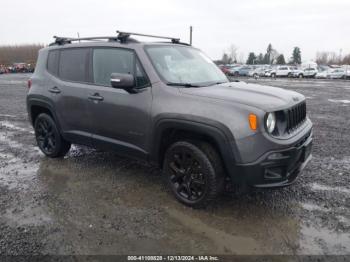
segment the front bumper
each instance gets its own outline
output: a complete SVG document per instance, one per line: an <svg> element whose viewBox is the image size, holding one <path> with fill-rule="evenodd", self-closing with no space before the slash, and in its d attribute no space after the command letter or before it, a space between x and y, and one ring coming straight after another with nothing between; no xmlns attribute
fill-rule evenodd
<svg viewBox="0 0 350 262"><path fill-rule="evenodd" d="M274 188L287 186L293 183L311 159L312 157L311 151L312 145L312 132L310 131L305 137L296 144L288 148L281 150L268 152L256 161L254 163L246 164L240 164L236 166L236 171L239 176L239 184L242 184L258 188Z"/></svg>

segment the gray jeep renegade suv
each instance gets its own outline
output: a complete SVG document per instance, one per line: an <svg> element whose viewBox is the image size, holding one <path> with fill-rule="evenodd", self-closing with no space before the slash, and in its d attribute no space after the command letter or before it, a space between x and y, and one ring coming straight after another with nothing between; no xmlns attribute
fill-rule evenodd
<svg viewBox="0 0 350 262"><path fill-rule="evenodd" d="M174 39L168 42L139 42L129 36L133 33L120 32L118 36L76 39L56 37L56 41L48 47L40 50L36 68L30 80L30 88L27 97L27 107L30 120L34 127L37 143L42 152L49 157L62 157L69 151L71 143L80 144L108 150L114 150L121 154L161 165L169 187L177 199L188 206L203 207L213 200L229 185L242 189L254 187L265 188L283 187L292 184L311 158L312 124L307 116L305 97L298 93L282 89L241 82L230 82L214 63L199 50Z"/></svg>

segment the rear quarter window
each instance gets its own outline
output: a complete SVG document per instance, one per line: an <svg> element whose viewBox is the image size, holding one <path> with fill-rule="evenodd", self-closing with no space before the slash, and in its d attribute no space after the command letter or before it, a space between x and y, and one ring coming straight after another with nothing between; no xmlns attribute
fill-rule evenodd
<svg viewBox="0 0 350 262"><path fill-rule="evenodd" d="M76 82L88 82L88 70L89 48L75 48L73 49L64 49L60 51L59 68L59 76L61 79Z"/></svg>
<svg viewBox="0 0 350 262"><path fill-rule="evenodd" d="M48 72L55 76L59 75L58 74L58 70L59 54L59 50L52 50L54 51L49 51L48 56L47 64L47 68Z"/></svg>

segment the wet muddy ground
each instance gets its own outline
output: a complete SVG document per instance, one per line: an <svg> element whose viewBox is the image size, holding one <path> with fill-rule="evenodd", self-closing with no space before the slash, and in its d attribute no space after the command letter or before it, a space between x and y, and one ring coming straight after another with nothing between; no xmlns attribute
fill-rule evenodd
<svg viewBox="0 0 350 262"><path fill-rule="evenodd" d="M146 164L119 157L115 153L99 151L75 145L64 159L48 159L41 154L35 144L33 131L27 120L25 104L27 75L0 75L0 254L292 254L350 254L350 81L283 80L247 80L298 91L307 97L309 114L314 124L314 136L313 159L300 178L293 186L281 190L254 192L246 196L223 195L218 204L204 210L193 210L178 203L170 194L164 185L160 170Z"/></svg>

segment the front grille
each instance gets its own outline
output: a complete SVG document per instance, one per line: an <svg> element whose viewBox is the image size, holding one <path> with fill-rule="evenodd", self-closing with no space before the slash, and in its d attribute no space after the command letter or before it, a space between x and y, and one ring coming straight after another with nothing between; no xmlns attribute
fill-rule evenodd
<svg viewBox="0 0 350 262"><path fill-rule="evenodd" d="M286 110L287 128L287 132L290 133L292 132L300 126L306 119L306 103L304 102L301 103L291 108Z"/></svg>

